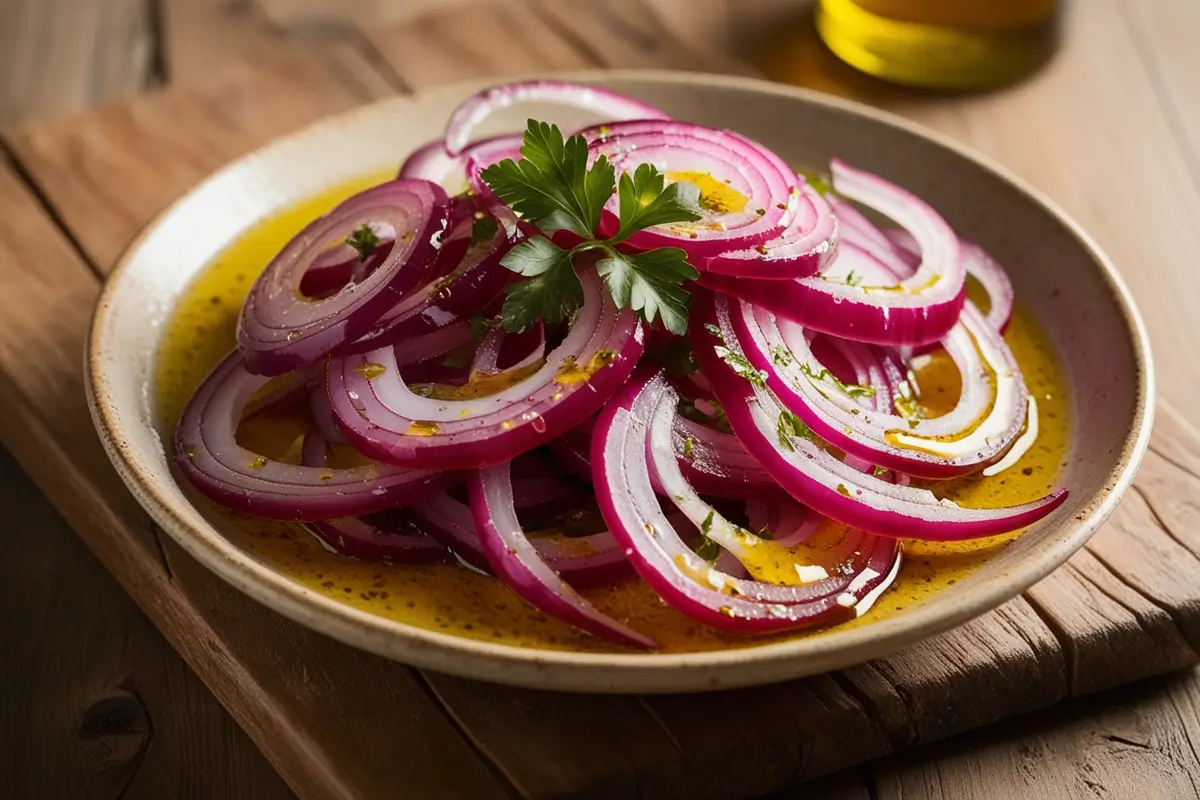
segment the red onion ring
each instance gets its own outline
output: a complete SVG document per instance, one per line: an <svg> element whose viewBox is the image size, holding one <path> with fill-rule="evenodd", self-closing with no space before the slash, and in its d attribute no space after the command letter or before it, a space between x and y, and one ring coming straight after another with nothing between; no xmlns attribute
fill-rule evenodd
<svg viewBox="0 0 1200 800"><path fill-rule="evenodd" d="M330 399L347 439L365 455L391 463L441 469L456 469L498 464L555 438L593 414L629 375L643 351L643 329L634 312L617 309L593 270L581 273L584 302L562 343L551 352L541 368L492 395L461 400L442 400L415 395L402 378L392 350L387 348L363 355L338 356L331 359L329 373Z"/></svg>
<svg viewBox="0 0 1200 800"><path fill-rule="evenodd" d="M837 459L822 446L802 436L790 437L791 451L780 444L779 421L784 408L768 389L757 387L736 374L714 350L714 337L703 326L719 325L727 347L736 352L737 338L727 315L723 319L717 315L718 305L726 300L701 293L692 311L691 335L699 362L712 382L735 434L784 490L819 513L850 526L885 536L938 540L960 540L1004 533L1032 524L1055 510L1068 496L1064 488L1034 502L998 509L968 509L938 498L929 490L891 483Z"/></svg>
<svg viewBox="0 0 1200 800"><path fill-rule="evenodd" d="M919 244L923 257L919 270L902 281L882 286L855 284L849 278L879 266L879 259L843 234L835 257L820 275L791 281L744 280L702 272L700 284L763 307L808 328L844 338L893 346L926 344L944 337L957 321L965 298L965 275L957 237L941 217L920 199L888 182L835 160L832 167L836 190L883 213L907 229Z"/></svg>
<svg viewBox="0 0 1200 800"><path fill-rule="evenodd" d="M610 533L606 531L575 539L565 546L551 537L531 540L535 549L548 566L575 587L583 588L609 585L628 576L632 570L622 550ZM456 553L460 558L478 569L489 572L492 568L477 534L471 507L458 501L448 493L439 493L412 507L412 512L426 523L426 531ZM519 490L519 484L514 483L514 491Z"/></svg>
<svg viewBox="0 0 1200 800"><path fill-rule="evenodd" d="M633 172L640 163L654 164L672 182L691 182L679 175L698 175L744 198L740 208L725 205L712 198L700 196L699 221L656 226L633 234L626 242L636 248L680 247L699 263L704 259L730 251L758 247L779 236L790 222L800 202L800 180L779 157L761 145L732 132L676 121L635 121L594 127L581 133L588 140L591 159L605 155L618 172ZM616 232L618 197L613 195L600 226L607 236Z"/></svg>
<svg viewBox="0 0 1200 800"><path fill-rule="evenodd" d="M778 236L754 247L726 252L712 257L703 262L703 271L741 278L772 280L803 278L814 274L836 256L838 233L838 222L824 198L810 186L802 186L793 218Z"/></svg>
<svg viewBox="0 0 1200 800"><path fill-rule="evenodd" d="M743 634L762 634L840 620L866 609L891 582L899 569L899 546L871 537L866 559L853 559L853 578L841 574L800 586L782 586L738 579L717 570L689 550L658 505L647 465L647 452L655 453L654 433L658 434L659 465L669 470L674 461L667 448L676 396L662 376L645 375L632 381L600 415L592 448L601 510L615 537L621 542L639 575L670 605L705 624ZM668 480L673 487L687 486L678 473Z"/></svg>
<svg viewBox="0 0 1200 800"><path fill-rule="evenodd" d="M431 333L445 326L464 321L470 316L482 312L499 298L514 277L514 273L501 266L500 261L521 236L509 232L502 223L497 222L495 231L489 240L471 245L472 230L478 217L470 215L453 230L444 250L449 250L452 243L465 251L457 265L397 302L385 313L357 340L338 349L343 353L364 353L418 336Z"/></svg>
<svg viewBox="0 0 1200 800"><path fill-rule="evenodd" d="M447 554L445 546L420 532L404 533L399 530L383 527L369 519L357 517L345 517L331 520L303 523L303 527L328 549L340 554L365 560L399 563L421 563L444 560ZM314 426L304 437L302 462L305 467L327 468L326 441Z"/></svg>
<svg viewBox="0 0 1200 800"><path fill-rule="evenodd" d="M177 426L175 440L175 463L192 484L213 500L236 511L262 517L298 521L312 521L369 514L414 502L458 479L453 473L399 469L381 464L347 469L322 469L280 463L251 452L238 445L234 436L247 401L269 379L249 373L238 354L232 353L208 376L189 401Z"/></svg>
<svg viewBox="0 0 1200 800"><path fill-rule="evenodd" d="M748 361L767 375L766 382L778 400L829 444L879 467L927 478L947 478L976 471L1002 457L1019 435L1026 418L1028 395L1013 355L997 331L989 325L970 302L963 309L960 322L942 342L963 377L963 390L955 409L935 419L917 419L899 415L891 408L891 391L887 392L887 405L846 395L831 381L818 379L826 370L810 348L803 329L789 321L779 321L768 311L741 302L731 307L724 297L714 300L719 327L728 323ZM871 388L878 396L881 384L886 385L886 377L879 363L870 376Z"/></svg>
<svg viewBox="0 0 1200 800"><path fill-rule="evenodd" d="M576 592L544 559L523 531L514 507L509 463L503 463L471 473L468 482L472 515L481 544L491 566L519 596L543 612L602 638L632 647L654 649L658 646L653 640L604 614Z"/></svg>
<svg viewBox="0 0 1200 800"><path fill-rule="evenodd" d="M257 374L276 375L311 365L335 348L364 334L392 305L425 280L434 262L449 223L449 206L444 191L426 181L396 180L368 190L345 201L328 214L310 224L281 250L253 285L238 322L238 344L249 370ZM389 227L396 242L372 274L326 299L304 299L299 287L306 271L330 246L340 244L350 233L370 222Z"/></svg>
<svg viewBox="0 0 1200 800"><path fill-rule="evenodd" d="M646 103L602 88L552 80L536 80L511 83L486 89L465 100L451 115L447 127L444 145L446 153L451 156L458 155L466 148L476 127L495 111L528 102L545 102L575 107L594 112L614 120L637 119L668 119L664 112Z"/></svg>
<svg viewBox="0 0 1200 800"><path fill-rule="evenodd" d="M990 307L986 317L989 323L1000 332L1004 333L1011 318L1014 306L1014 290L1005 270L979 245L965 240L959 240L965 272L977 281L988 295ZM920 255L915 242L907 231L899 229L886 229L882 233L902 258L912 261L919 261Z"/></svg>

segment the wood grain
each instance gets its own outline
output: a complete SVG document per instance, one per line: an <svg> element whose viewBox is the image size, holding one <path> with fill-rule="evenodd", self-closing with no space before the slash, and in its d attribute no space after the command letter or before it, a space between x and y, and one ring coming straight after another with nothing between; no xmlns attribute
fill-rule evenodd
<svg viewBox="0 0 1200 800"><path fill-rule="evenodd" d="M266 68L205 75L203 83L67 121L36 123L8 133L4 140L45 205L0 172L0 399L11 412L0 420L0 437L296 788L306 796L391 795L399 785L433 795L617 796L635 794L704 797L763 792L1058 701L1193 663L1197 638L1196 480L1200 438L1168 412L1136 495L1081 555L1021 599L924 645L839 673L774 687L697 697L589 698L503 689L411 670L342 647L280 619L230 590L154 532L105 464L81 408L77 355L96 282L87 268L103 273L136 230L212 167L302 122L400 87L506 71L686 62L766 41L765 19L783 36L798 8L767 0L701 5L680 42L667 35L677 22L670 0L654 0L657 18L632 3L538 5L539 15L491 4L433 15L400 30L365 24L360 42L339 18L282 21L266 1L236 6L173 0L176 30L179 74L203 70L206 47L236 62L263 51ZM1031 788L1050 781L1052 769L980 747L976 754L950 749L943 758L901 758L821 784L817 796L964 796L973 777L994 777L1016 767ZM971 125L947 103L898 93L847 72L816 48L789 50L799 81L887 105L989 147L1018 153L1021 131L989 117L988 103L1015 102L1021 91L965 103ZM1138 750L1137 760L1164 765L1147 785L1156 790L1185 788L1187 732ZM1081 80L1083 59L1096 56L1095 45L1072 45L1033 85L1043 94ZM1087 790L1125 788L1125 778L1065 746L1052 770L1091 769ZM296 61L287 26L308 27L305 41L335 40L349 56ZM1195 712L1194 680L1145 713L1154 719ZM1071 23L1086 31L1115 25L1111 1ZM1109 102L1084 91L1086 113L1109 122ZM666 43L629 34L629 24L660 25ZM1052 170L1038 176L1053 193L1075 175ZM90 265L53 229L47 210L66 227ZM192 33L174 8L208 14ZM1060 157L1063 138L1037 146ZM1124 753L1128 744L1107 739L1108 754ZM1131 248L1132 232L1117 232L1115 241ZM1029 745L1050 753L1049 734ZM1120 729L1150 725L1137 717ZM1046 100L1020 100L1039 111ZM364 62L376 79L357 74Z"/></svg>
<svg viewBox="0 0 1200 800"><path fill-rule="evenodd" d="M343 5L340 15L321 24L280 24L271 18L261 6L251 0L156 0L161 6L161 46L164 72L171 81L181 83L206 82L222 76L227 71L250 65L299 70L310 75L326 75L345 85L357 85L359 95L378 96L390 90L389 76L378 68L373 54L348 20L356 8Z"/></svg>
<svg viewBox="0 0 1200 800"><path fill-rule="evenodd" d="M144 0L40 0L36 2L0 0L0 126L38 115L54 115L126 96L160 83L152 6Z"/></svg>
<svg viewBox="0 0 1200 800"><path fill-rule="evenodd" d="M8 797L25 797L210 797L239 795L267 799L292 797L282 780L206 688L32 484L10 455L0 450L0 508L5 509L6 547L21 556L0 561L0 606L9 611L0 616L0 636L9 655L0 660L0 742L0 770Z"/></svg>

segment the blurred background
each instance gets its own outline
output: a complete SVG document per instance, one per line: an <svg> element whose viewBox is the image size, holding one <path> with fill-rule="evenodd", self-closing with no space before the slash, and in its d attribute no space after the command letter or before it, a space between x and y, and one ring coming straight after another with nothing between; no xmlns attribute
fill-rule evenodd
<svg viewBox="0 0 1200 800"><path fill-rule="evenodd" d="M645 49L675 50L668 67L729 70L731 58L743 60L772 77L847 94L869 95L881 89L843 66L839 58L865 72L894 82L940 89L973 89L1007 82L1033 69L1051 51L1055 0L607 0L490 0L61 0L0 0L0 125L85 108L166 84L211 80L237 65L296 59L331 62L367 81L377 80L377 67L394 59L417 61L418 54L395 51L420 45L397 40L397 32L416 20L433 40L456 9L473 2L478 8L477 34L467 55L493 63L508 60L513 71L535 65L538 49L552 48L554 38L587 41L589 21L606 24L609 36L626 43L595 54L604 66L642 66ZM532 17L540 22L531 28L530 54L488 52L488 27L523 24ZM829 48L818 45L818 30Z"/></svg>

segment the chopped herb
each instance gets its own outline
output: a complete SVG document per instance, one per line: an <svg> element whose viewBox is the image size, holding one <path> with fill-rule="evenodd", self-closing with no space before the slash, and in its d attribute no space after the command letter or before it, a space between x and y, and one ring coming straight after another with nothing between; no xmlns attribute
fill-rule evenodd
<svg viewBox="0 0 1200 800"><path fill-rule="evenodd" d="M473 248L491 241L494 237L499 228L499 224L495 218L490 216L482 216L476 218L472 224L472 231L470 245Z"/></svg>
<svg viewBox="0 0 1200 800"><path fill-rule="evenodd" d="M714 352L731 367L736 374L752 383L753 385L761 387L765 386L768 375L766 371L755 368L751 362L742 355L722 345L714 347Z"/></svg>
<svg viewBox="0 0 1200 800"><path fill-rule="evenodd" d="M798 174L804 177L809 186L822 195L827 195L835 193L832 181L832 177L819 171L801 167L796 170Z"/></svg>
<svg viewBox="0 0 1200 800"><path fill-rule="evenodd" d="M369 225L365 223L345 238L345 243L357 251L360 262L365 262L370 255L381 243L381 239Z"/></svg>
<svg viewBox="0 0 1200 800"><path fill-rule="evenodd" d="M704 535L694 549L695 552L698 556L706 561L712 562L716 560L720 553L720 548L715 541Z"/></svg>
<svg viewBox="0 0 1200 800"><path fill-rule="evenodd" d="M793 360L792 354L786 347L777 344L773 346L771 350L773 363L779 366L785 367L790 365Z"/></svg>
<svg viewBox="0 0 1200 800"><path fill-rule="evenodd" d="M899 414L910 422L910 427L916 427L916 423L924 418L924 411L919 402L912 394L906 383L900 383L897 396L893 399L893 404Z"/></svg>
<svg viewBox="0 0 1200 800"><path fill-rule="evenodd" d="M872 474L876 477L881 477L887 474L888 470L880 466L875 466L872 471Z"/></svg>
<svg viewBox="0 0 1200 800"><path fill-rule="evenodd" d="M510 287L501 313L506 331L522 331L538 319L557 323L582 304L582 288L574 270L573 256L589 250L600 250L604 256L595 265L616 305L634 310L649 324L660 318L667 329L680 335L686 331L690 296L683 284L700 276L680 248L661 248L632 254L618 251L615 246L636 232L659 225L698 220L697 189L684 181L666 185L665 176L649 163L617 178L613 167L603 154L588 168L588 145L581 135L564 138L558 126L529 119L519 160L506 159L485 169L481 177L498 197L546 235L566 229L584 240L567 251L542 236L525 240L508 252L500 263L528 279ZM595 237L602 211L614 193L618 196L619 225L615 235L602 239Z"/></svg>
<svg viewBox="0 0 1200 800"><path fill-rule="evenodd" d="M755 534L758 538L769 541L774 539L774 535L772 531L771 531L769 527L764 526Z"/></svg>
<svg viewBox="0 0 1200 800"><path fill-rule="evenodd" d="M856 275L854 271L852 270L847 273L844 279L844 283L849 286L857 286L861 281L861 277Z"/></svg>
<svg viewBox="0 0 1200 800"><path fill-rule="evenodd" d="M484 338L484 337L489 330L498 326L501 323L497 320L487 318L480 314L475 314L468 319L472 338L478 341Z"/></svg>
<svg viewBox="0 0 1200 800"><path fill-rule="evenodd" d="M724 342L724 337L719 327L711 323L706 323L704 326L705 330L715 337L720 341Z"/></svg>
<svg viewBox="0 0 1200 800"><path fill-rule="evenodd" d="M806 363L800 366L800 370L815 384L821 383L830 385L838 391L851 398L864 397L873 397L875 393L875 388L854 384L845 384L832 375L828 369L824 368L815 371L812 366Z"/></svg>
<svg viewBox="0 0 1200 800"><path fill-rule="evenodd" d="M715 510L710 510L708 514L701 525L701 532L707 536L711 529L715 514Z"/></svg>
<svg viewBox="0 0 1200 800"><path fill-rule="evenodd" d="M693 457L694 440L690 437L684 439L683 456L689 460Z"/></svg>
<svg viewBox="0 0 1200 800"><path fill-rule="evenodd" d="M780 445L792 452L796 450L793 437L803 437L811 440L813 432L795 413L785 409L780 412L777 424L777 432Z"/></svg>

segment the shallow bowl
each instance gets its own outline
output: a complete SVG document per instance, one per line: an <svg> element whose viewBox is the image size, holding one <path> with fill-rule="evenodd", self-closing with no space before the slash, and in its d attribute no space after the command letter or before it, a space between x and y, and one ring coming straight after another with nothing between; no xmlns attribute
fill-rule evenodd
<svg viewBox="0 0 1200 800"><path fill-rule="evenodd" d="M820 163L835 155L905 186L928 200L961 235L979 242L1007 267L1020 301L1040 319L1067 370L1074 397L1072 446L1062 480L1071 490L1070 501L969 577L912 609L870 624L811 637L734 650L685 654L595 654L529 649L470 640L384 619L314 593L230 541L192 502L173 477L163 443L171 441L168 428L154 417L153 376L160 333L174 302L205 265L252 223L341 181L400 161L407 152L440 134L450 110L483 83L454 85L408 98L395 98L334 117L274 143L218 171L163 214L128 250L99 299L88 346L86 369L91 412L106 449L127 485L158 524L193 556L235 587L289 618L349 644L418 666L496 682L591 692L674 692L760 684L826 671L884 655L971 619L1017 595L1066 560L1098 529L1127 487L1149 440L1153 404L1153 381L1146 332L1127 290L1109 259L1066 213L1018 179L952 141L877 110L814 93L747 79L661 72L616 72L573 75L645 99L683 120L730 127L763 142L794 163ZM489 132L519 130L528 115L577 125L593 120L554 109L524 108L503 111L487 122Z"/></svg>

